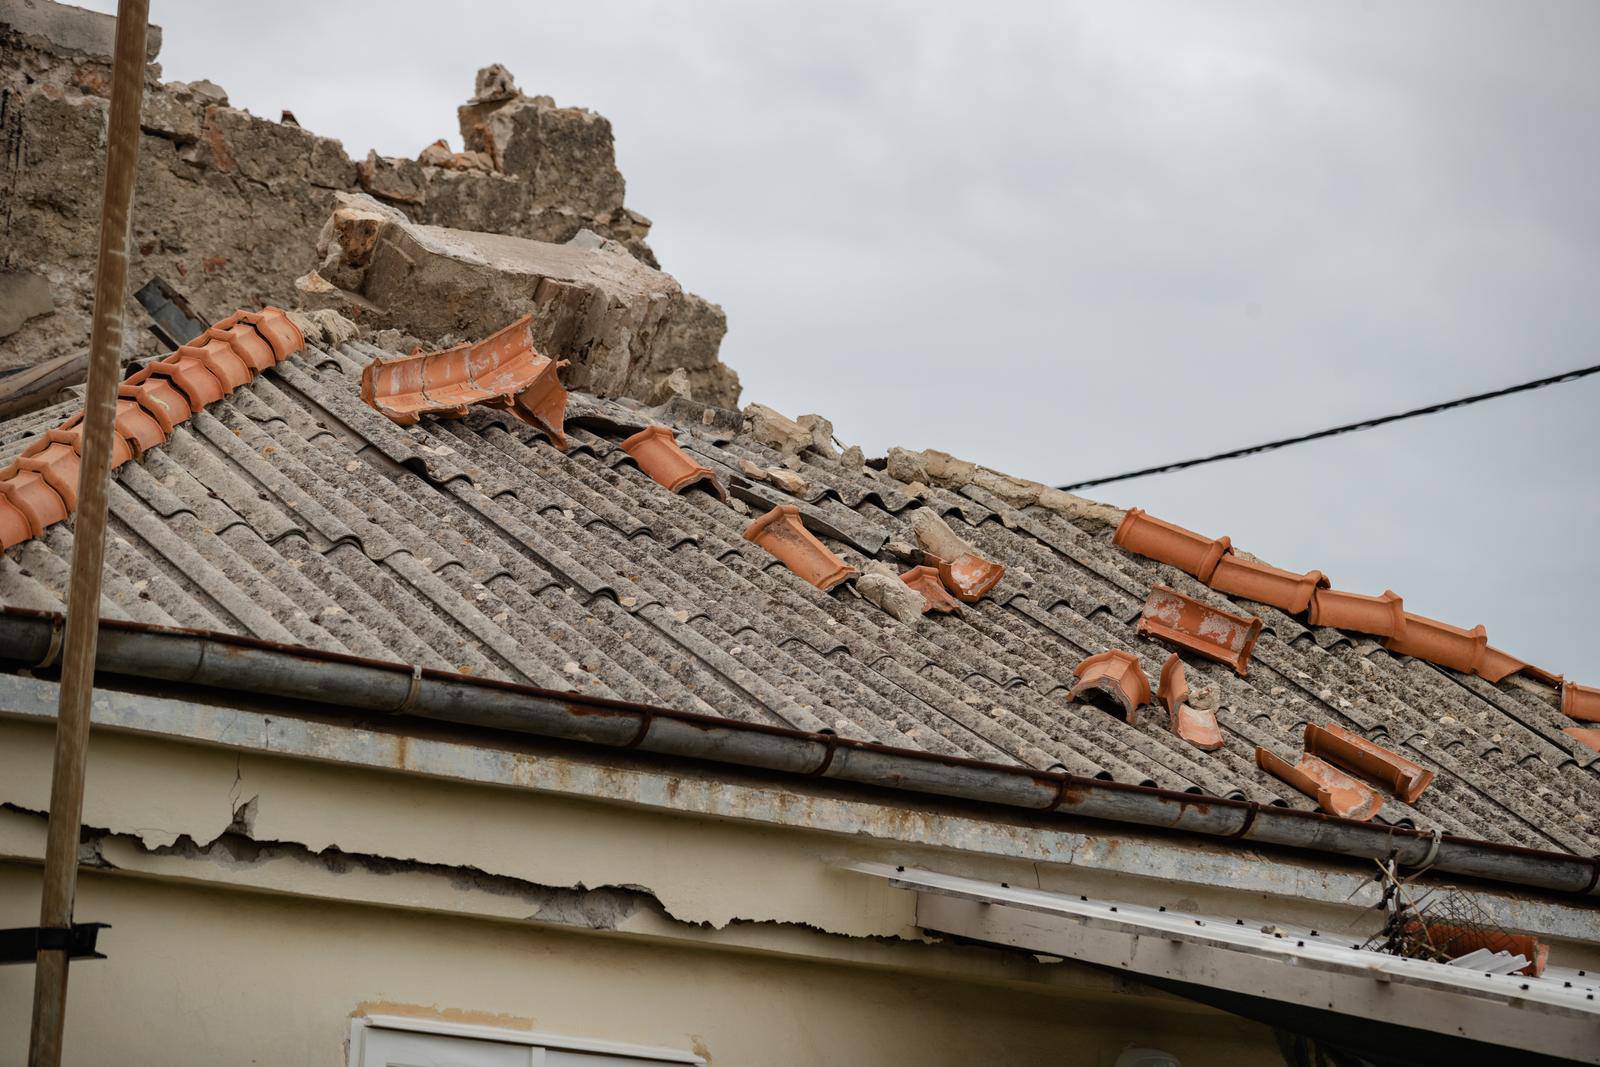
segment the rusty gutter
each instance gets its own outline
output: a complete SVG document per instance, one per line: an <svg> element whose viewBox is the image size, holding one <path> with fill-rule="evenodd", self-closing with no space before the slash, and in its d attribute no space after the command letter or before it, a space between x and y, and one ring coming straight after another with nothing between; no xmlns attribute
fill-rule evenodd
<svg viewBox="0 0 1600 1067"><path fill-rule="evenodd" d="M102 619L96 671L384 714L396 714L562 740L1036 811L1055 811L1087 818L1358 858L1395 859L1401 866L1569 894L1594 895L1600 882L1600 859L1357 821L1248 801L1211 797L897 748L880 744L528 686L225 634ZM0 608L0 659L21 667L49 668L59 655L62 620L59 614Z"/></svg>

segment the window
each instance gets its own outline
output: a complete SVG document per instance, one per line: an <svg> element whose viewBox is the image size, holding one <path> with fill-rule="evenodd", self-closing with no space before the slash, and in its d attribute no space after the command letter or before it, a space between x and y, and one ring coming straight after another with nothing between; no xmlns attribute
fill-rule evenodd
<svg viewBox="0 0 1600 1067"><path fill-rule="evenodd" d="M677 1050L628 1045L608 1041L561 1037L556 1035L393 1016L370 1016L352 1020L350 1067L661 1067L668 1064L705 1065L704 1058Z"/></svg>

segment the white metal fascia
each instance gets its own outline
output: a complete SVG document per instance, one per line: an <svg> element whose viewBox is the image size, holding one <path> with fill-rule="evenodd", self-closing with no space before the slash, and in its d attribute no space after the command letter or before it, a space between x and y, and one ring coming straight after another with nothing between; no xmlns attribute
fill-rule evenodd
<svg viewBox="0 0 1600 1067"><path fill-rule="evenodd" d="M847 868L918 893L917 922L923 929L1112 967L1144 975L1172 980L1590 1063L1600 1063L1600 979L1551 969L1541 978L1483 972L1365 950L1326 935L1243 920L1203 916L1035 890L876 863L856 863Z"/></svg>
<svg viewBox="0 0 1600 1067"><path fill-rule="evenodd" d="M571 1052L577 1052L706 1067L707 1059L697 1054L676 1049L632 1044L601 1039L579 1038L545 1032L488 1026L421 1017L375 1014L353 1017L351 1029L351 1064L358 1064L364 1033L369 1030L393 1030Z"/></svg>

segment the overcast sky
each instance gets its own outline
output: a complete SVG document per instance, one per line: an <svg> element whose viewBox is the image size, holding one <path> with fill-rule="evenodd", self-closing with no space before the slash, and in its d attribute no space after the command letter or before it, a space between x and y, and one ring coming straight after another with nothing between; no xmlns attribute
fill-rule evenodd
<svg viewBox="0 0 1600 1067"><path fill-rule="evenodd" d="M153 0L167 79L213 78L238 105L274 119L282 107L349 150L411 156L440 135L459 147L455 115L481 65L504 62L524 88L610 117L631 206L656 220L651 240L666 270L728 311L724 359L742 375L746 399L833 418L840 438L880 455L888 446L935 447L1040 481L1061 483L1256 442L1600 362L1600 62L1600 4L1511 2L961 4L412 2L229 4ZM1091 492L1233 541L1281 567L1324 569L1342 589L1401 592L1409 609L1467 626L1484 623L1498 648L1600 685L1600 492L1600 377L1396 426Z"/></svg>

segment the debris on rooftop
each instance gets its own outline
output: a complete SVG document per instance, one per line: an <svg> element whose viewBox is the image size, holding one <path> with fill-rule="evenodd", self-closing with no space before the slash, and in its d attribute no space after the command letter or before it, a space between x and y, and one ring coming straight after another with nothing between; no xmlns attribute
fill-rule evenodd
<svg viewBox="0 0 1600 1067"><path fill-rule="evenodd" d="M902 623L916 624L928 609L922 593L903 582L888 564L875 561L866 565L862 574L855 581L854 588L866 599Z"/></svg>
<svg viewBox="0 0 1600 1067"><path fill-rule="evenodd" d="M805 527L798 508L793 505L780 505L755 520L743 532L744 538L755 543L780 560L795 574L823 591L828 591L860 572L839 558Z"/></svg>
<svg viewBox="0 0 1600 1067"><path fill-rule="evenodd" d="M620 447L632 457L641 469L653 480L675 494L695 485L702 485L710 490L720 499L727 500L727 494L716 474L707 466L689 457L678 444L673 430L667 426L653 425L624 440Z"/></svg>
<svg viewBox="0 0 1600 1067"><path fill-rule="evenodd" d="M1340 817L1366 821L1371 820L1382 806L1382 798L1363 782L1312 754L1303 753L1295 764L1291 764L1266 748L1256 748L1257 765L1263 770L1315 800L1324 811Z"/></svg>
<svg viewBox="0 0 1600 1067"><path fill-rule="evenodd" d="M1148 680L1137 657L1126 650L1112 649L1088 657L1079 662L1073 670L1077 680L1070 690L1069 699L1080 699L1113 714L1131 724L1136 723L1138 709L1152 701Z"/></svg>
<svg viewBox="0 0 1600 1067"><path fill-rule="evenodd" d="M1414 804L1434 778L1434 772L1399 754L1386 749L1334 722L1321 726L1308 723L1305 730L1305 750L1367 780L1383 786L1406 803Z"/></svg>
<svg viewBox="0 0 1600 1067"><path fill-rule="evenodd" d="M1158 699L1168 712L1170 726L1183 740L1203 751L1215 751L1221 749L1225 742L1217 720L1214 708L1204 706L1199 694L1195 694L1195 701L1191 704L1191 693L1180 656L1174 651L1165 662L1161 671L1157 693ZM1212 695L1208 690L1206 696Z"/></svg>
<svg viewBox="0 0 1600 1067"><path fill-rule="evenodd" d="M1495 924L1471 894L1451 887L1422 890L1415 900L1411 896L1418 893L1384 867L1380 876L1386 882L1383 906L1388 913L1384 926L1361 947L1404 957L1447 963L1463 963L1484 953L1492 957L1522 958L1522 964L1508 972L1537 977L1545 971L1549 953L1548 945L1532 935L1515 933ZM1484 966L1485 972L1506 971L1496 966Z"/></svg>
<svg viewBox="0 0 1600 1067"><path fill-rule="evenodd" d="M918 565L911 568L899 576L899 581L920 594L923 599L922 611L949 614L959 614L963 608L961 602L950 595L938 570L926 565Z"/></svg>
<svg viewBox="0 0 1600 1067"><path fill-rule="evenodd" d="M1228 665L1242 677L1248 674L1248 663L1262 629L1260 618L1231 613L1196 600L1167 587L1155 584L1149 594L1136 627L1137 632Z"/></svg>
<svg viewBox="0 0 1600 1067"><path fill-rule="evenodd" d="M950 593L965 603L975 603L996 585L1005 572L1004 565L986 558L950 527L946 521L931 508L921 507L912 512L910 521L914 535Z"/></svg>

